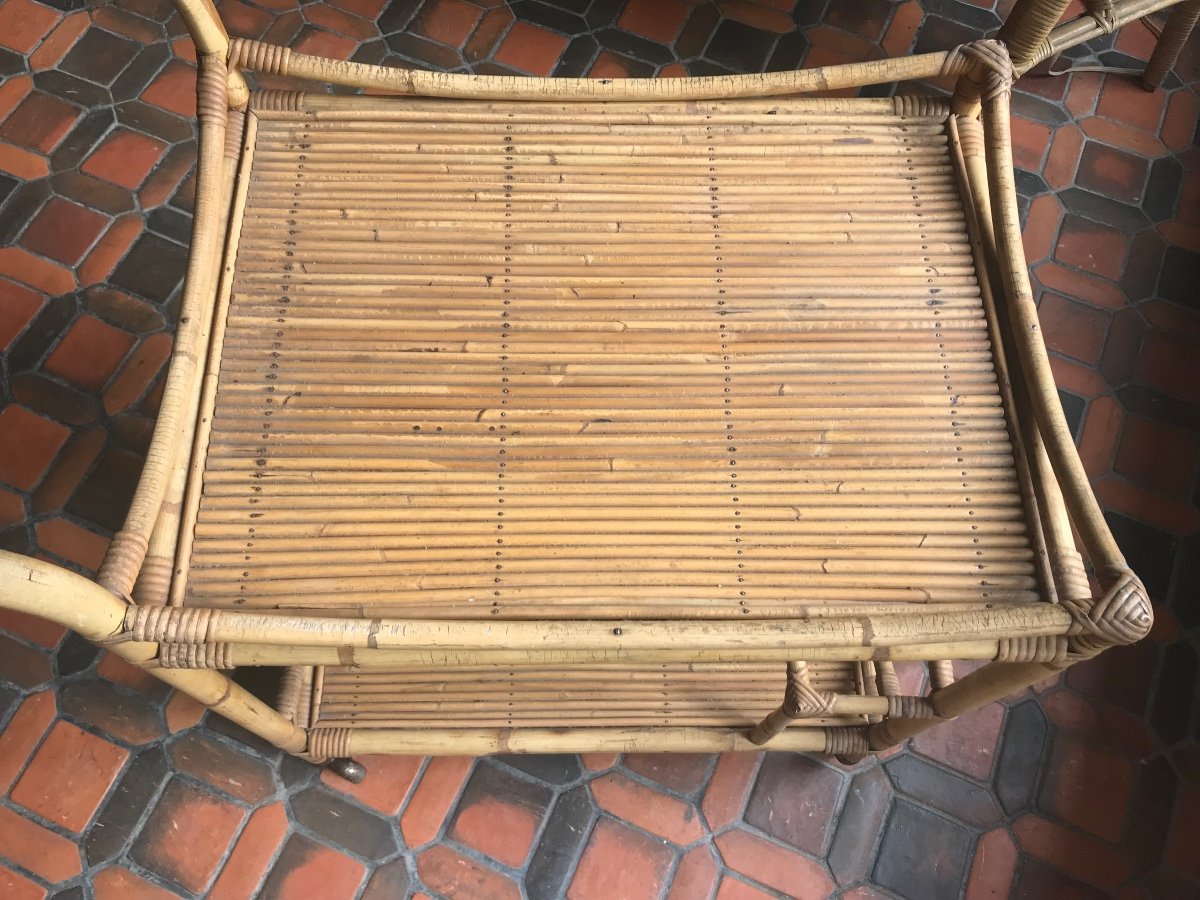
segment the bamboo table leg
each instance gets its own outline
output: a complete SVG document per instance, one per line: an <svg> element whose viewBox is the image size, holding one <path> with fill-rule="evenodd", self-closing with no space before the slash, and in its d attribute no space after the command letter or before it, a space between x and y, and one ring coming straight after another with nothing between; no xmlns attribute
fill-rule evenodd
<svg viewBox="0 0 1200 900"><path fill-rule="evenodd" d="M1162 84L1166 76L1175 65L1182 49L1200 17L1200 0L1190 0L1173 9L1164 27L1159 40L1148 63L1142 79L1144 88L1149 91L1157 90Z"/></svg>

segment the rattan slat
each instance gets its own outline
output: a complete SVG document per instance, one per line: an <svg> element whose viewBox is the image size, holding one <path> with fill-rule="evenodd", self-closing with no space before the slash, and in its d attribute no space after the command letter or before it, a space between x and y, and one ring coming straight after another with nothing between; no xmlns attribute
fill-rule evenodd
<svg viewBox="0 0 1200 900"><path fill-rule="evenodd" d="M260 119L199 504L193 515L186 602L207 606L277 607L454 617L765 617L794 614L807 603L979 603L1038 599L1012 454L942 116L897 116L872 103L654 104L639 110L594 104L514 105L412 100L373 114L368 125L331 110L264 113ZM773 705L781 673L771 671L759 705L719 704L720 679L672 712L694 724L749 724ZM612 706L606 724L659 720L665 713L639 696ZM321 716L336 716L338 690L356 691L354 676L330 672ZM417 721L429 711L396 701L369 714L381 721ZM513 720L543 722L535 691Z"/></svg>

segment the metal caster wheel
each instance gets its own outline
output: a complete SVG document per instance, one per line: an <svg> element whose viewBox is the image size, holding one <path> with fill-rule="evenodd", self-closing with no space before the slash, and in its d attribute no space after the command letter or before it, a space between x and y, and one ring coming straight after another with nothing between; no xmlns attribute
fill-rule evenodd
<svg viewBox="0 0 1200 900"><path fill-rule="evenodd" d="M326 767L334 773L353 784L361 784L366 777L367 771L364 765L351 758L339 758L331 760Z"/></svg>

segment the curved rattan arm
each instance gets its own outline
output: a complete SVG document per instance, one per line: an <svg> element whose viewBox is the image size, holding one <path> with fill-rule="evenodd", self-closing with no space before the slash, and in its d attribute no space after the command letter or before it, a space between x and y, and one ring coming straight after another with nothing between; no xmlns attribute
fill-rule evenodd
<svg viewBox="0 0 1200 900"><path fill-rule="evenodd" d="M294 752L303 751L307 743L306 733L222 674L212 670L191 670L156 668L146 666L157 652L156 644L126 640L125 619L130 607L104 588L84 577L49 563L0 550L0 607L44 618L71 629L140 667L147 668L157 677L281 748Z"/></svg>
<svg viewBox="0 0 1200 900"><path fill-rule="evenodd" d="M1068 646L1075 655L1090 656L1113 644L1132 643L1147 634L1153 622L1151 605L1143 584L1132 574L1109 528L1093 492L1058 399L1057 390L1045 346L1025 262L1015 190L1009 123L1010 114L1008 89L984 98L983 119L997 257L1019 365L1037 424L1072 521L1104 593L1100 598L1064 596L1059 599L1074 621Z"/></svg>

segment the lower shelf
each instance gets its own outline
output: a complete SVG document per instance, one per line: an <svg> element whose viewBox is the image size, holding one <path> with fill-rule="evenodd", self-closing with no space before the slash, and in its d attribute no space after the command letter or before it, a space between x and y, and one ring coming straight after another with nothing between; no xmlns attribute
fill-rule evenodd
<svg viewBox="0 0 1200 900"><path fill-rule="evenodd" d="M786 674L784 663L673 663L665 664L612 664L545 667L419 667L364 669L329 667L316 670L310 721L318 729L384 730L507 729L650 729L748 729L781 703ZM850 662L810 663L809 674L813 687L841 694L863 693L859 664ZM861 715L804 719L803 726L847 726L867 724Z"/></svg>

